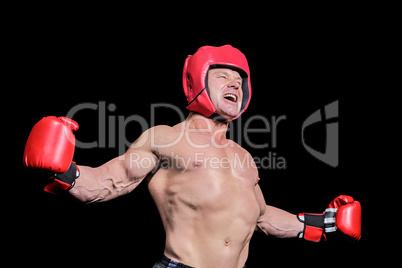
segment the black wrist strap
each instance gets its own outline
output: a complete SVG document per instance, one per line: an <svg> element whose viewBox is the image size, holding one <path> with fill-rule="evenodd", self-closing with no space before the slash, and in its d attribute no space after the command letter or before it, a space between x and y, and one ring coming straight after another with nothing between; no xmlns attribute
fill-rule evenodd
<svg viewBox="0 0 402 268"><path fill-rule="evenodd" d="M80 173L78 168L75 163L76 162L71 162L71 164L69 168L66 172L62 174L58 174L54 175L54 179L56 179L67 184L71 185L71 189L74 186L75 182L75 180L79 177Z"/></svg>

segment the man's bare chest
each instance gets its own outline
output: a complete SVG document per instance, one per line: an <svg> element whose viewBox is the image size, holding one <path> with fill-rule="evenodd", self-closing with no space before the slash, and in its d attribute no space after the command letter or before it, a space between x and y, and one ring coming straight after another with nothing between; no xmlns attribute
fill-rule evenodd
<svg viewBox="0 0 402 268"><path fill-rule="evenodd" d="M188 139L184 138L174 143L170 143L169 146L162 146L158 149L161 168L174 170L183 173L193 171L204 171L226 172L236 177L243 178L250 178L254 179L258 178L258 172L251 155L244 149L234 142L229 140L218 142L205 135L193 136Z"/></svg>
<svg viewBox="0 0 402 268"><path fill-rule="evenodd" d="M168 141L168 146L159 146L158 150L159 168L148 184L149 189L157 205L164 209L169 209L164 205L169 204L185 210L188 208L200 210L221 212L226 211L243 218L255 220L256 215L259 210L255 195L255 186L258 181L258 172L252 157L247 151L229 139L224 142L210 142L206 136L200 135L189 140L184 139L178 140L174 143Z"/></svg>

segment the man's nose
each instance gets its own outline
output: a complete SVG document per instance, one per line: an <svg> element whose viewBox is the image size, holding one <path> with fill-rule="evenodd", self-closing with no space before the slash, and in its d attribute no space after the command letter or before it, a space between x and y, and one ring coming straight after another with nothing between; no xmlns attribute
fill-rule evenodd
<svg viewBox="0 0 402 268"><path fill-rule="evenodd" d="M234 79L233 79L229 82L228 87L238 90L240 87L240 82L238 80Z"/></svg>

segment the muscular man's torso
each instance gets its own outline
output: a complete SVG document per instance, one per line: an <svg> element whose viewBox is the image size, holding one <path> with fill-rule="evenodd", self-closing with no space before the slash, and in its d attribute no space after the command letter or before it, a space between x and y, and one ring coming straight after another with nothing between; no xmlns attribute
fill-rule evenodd
<svg viewBox="0 0 402 268"><path fill-rule="evenodd" d="M166 233L166 240L165 255L183 263L197 267L241 267L247 261L249 242L255 229L257 220L262 210L258 204L255 191L255 187L258 181L258 172L251 156L248 152L232 141L225 139L217 141L211 137L210 133L204 133L189 129L182 129L184 122L174 127L162 127L155 134L155 143L159 160L159 169L148 181L148 187L160 213Z"/></svg>

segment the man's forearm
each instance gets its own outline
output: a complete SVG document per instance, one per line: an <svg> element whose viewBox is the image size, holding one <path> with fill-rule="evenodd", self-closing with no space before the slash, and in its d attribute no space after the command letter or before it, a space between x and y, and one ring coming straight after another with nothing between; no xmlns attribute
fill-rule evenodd
<svg viewBox="0 0 402 268"><path fill-rule="evenodd" d="M75 198L84 203L88 203L106 201L105 198L111 194L111 190L107 188L109 188L106 177L108 176L104 171L103 173L104 167L99 167L95 168L84 166L79 166L80 172L80 177L76 181L75 186L68 192Z"/></svg>
<svg viewBox="0 0 402 268"><path fill-rule="evenodd" d="M257 223L258 229L269 236L272 236L280 238L288 238L297 237L298 233L303 231L304 224L299 221L295 215L280 209L267 205L264 215L260 217Z"/></svg>
<svg viewBox="0 0 402 268"><path fill-rule="evenodd" d="M126 172L121 162L118 158L116 158L101 166L96 168L84 166L79 166L80 172L80 176L76 181L75 186L70 190L70 194L80 201L85 203L100 202L106 201L131 192L141 181L142 179L134 180L126 175Z"/></svg>

